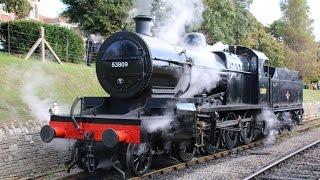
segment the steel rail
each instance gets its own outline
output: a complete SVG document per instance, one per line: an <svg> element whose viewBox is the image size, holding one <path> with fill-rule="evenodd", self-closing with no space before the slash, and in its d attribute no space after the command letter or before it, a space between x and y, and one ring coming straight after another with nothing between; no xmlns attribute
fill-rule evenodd
<svg viewBox="0 0 320 180"><path fill-rule="evenodd" d="M132 180L144 179L148 179L153 177L156 175L166 174L171 172L179 170L188 168L196 164L200 164L212 160L230 155L233 153L238 152L262 145L264 143L264 139L254 142L251 143L247 145L243 145L235 148L231 150L227 150L215 153L211 155L207 155L202 157L196 158L188 162L185 162L177 164L167 167L147 173L141 176L137 177L129 178Z"/></svg>
<svg viewBox="0 0 320 180"><path fill-rule="evenodd" d="M243 180L247 180L254 179L258 176L265 173L266 172L276 166L280 164L294 156L300 153L317 145L318 144L320 144L320 140L318 140L314 142L295 151L289 154L284 156L268 165L262 168L250 175L244 178Z"/></svg>

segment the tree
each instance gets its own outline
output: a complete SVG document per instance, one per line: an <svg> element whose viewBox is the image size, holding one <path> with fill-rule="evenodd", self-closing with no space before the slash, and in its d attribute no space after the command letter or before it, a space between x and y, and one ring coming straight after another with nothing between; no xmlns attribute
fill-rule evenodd
<svg viewBox="0 0 320 180"><path fill-rule="evenodd" d="M248 8L252 1L250 0L204 0L207 7L203 15L204 19L203 26L202 24L201 31L207 35L209 43L214 43L220 41L230 44L239 44L242 39L246 37L248 32L250 32L255 18L252 16L248 10Z"/></svg>
<svg viewBox="0 0 320 180"><path fill-rule="evenodd" d="M268 32L271 33L272 36L278 39L283 39L284 35L285 28L285 24L283 20L281 19L274 21L268 28Z"/></svg>
<svg viewBox="0 0 320 180"><path fill-rule="evenodd" d="M315 44L314 42L314 38L312 34L312 21L309 17L309 8L307 4L307 0L286 0L281 3L281 8L283 12L284 15L282 19L285 27L283 32L284 38L284 40L289 47L293 50L299 52L309 50L310 48L314 48Z"/></svg>
<svg viewBox="0 0 320 180"><path fill-rule="evenodd" d="M114 32L126 27L126 23L123 22L123 19L127 17L127 13L132 4L132 0L61 0L67 7L63 14L64 15L70 18L70 22L79 23L81 29L89 33L94 33L98 32L104 35L107 35Z"/></svg>
<svg viewBox="0 0 320 180"><path fill-rule="evenodd" d="M26 0L0 0L0 4L4 4L7 11L15 14L18 19L22 18L27 17L31 9L31 7L28 1Z"/></svg>
<svg viewBox="0 0 320 180"><path fill-rule="evenodd" d="M242 44L246 46L260 51L266 54L266 55L269 59L272 66L281 67L285 66L286 53L286 49L284 45L285 44L280 43L277 41L265 31L265 28L259 23L255 20L255 24L251 32L248 33L247 37L242 40Z"/></svg>
<svg viewBox="0 0 320 180"><path fill-rule="evenodd" d="M283 16L282 19L284 28L283 29L283 39L285 43L289 48L286 53L286 66L294 69L299 70L305 81L308 81L316 75L319 70L319 63L317 63L317 46L314 40L312 33L312 21L309 16L309 8L307 4L307 0L287 0L281 2L281 8L283 12Z"/></svg>

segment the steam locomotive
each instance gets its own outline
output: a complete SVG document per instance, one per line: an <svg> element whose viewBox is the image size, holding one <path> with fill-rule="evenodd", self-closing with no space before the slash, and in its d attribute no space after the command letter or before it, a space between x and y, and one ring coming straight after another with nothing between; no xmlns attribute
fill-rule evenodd
<svg viewBox="0 0 320 180"><path fill-rule="evenodd" d="M110 161L112 166L123 173L128 173L139 176L147 172L151 164L153 157L162 154L175 158L181 161L190 161L195 155L206 154L211 154L222 149L231 149L240 144L248 144L261 135L268 133L271 127L267 119L262 116L263 111L273 111L278 123L277 129L282 129L301 122L303 113L302 102L302 83L297 71L269 66L268 59L263 53L241 46L228 46L225 50L213 51L207 50L204 36L199 33L192 33L187 35L184 42L186 46L178 46L151 36L151 18L144 16L138 16L134 18L136 23L136 32L121 31L113 34L105 41L100 49L96 66L97 77L104 90L109 93L111 97L85 97L77 98L71 108L70 115L60 115L52 114L49 124L42 127L40 135L44 142L49 143L55 138L76 139L69 164L70 168L75 165L89 172L94 172L99 164L104 161Z"/></svg>

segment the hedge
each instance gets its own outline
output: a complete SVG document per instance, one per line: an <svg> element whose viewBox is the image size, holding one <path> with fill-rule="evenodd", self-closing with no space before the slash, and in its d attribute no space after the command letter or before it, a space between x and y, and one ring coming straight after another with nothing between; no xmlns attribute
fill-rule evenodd
<svg viewBox="0 0 320 180"><path fill-rule="evenodd" d="M13 21L0 24L0 38L4 45L2 51L9 52L8 45L8 28L10 33L10 51L14 53L24 54L29 50L39 37L39 30L42 25L45 30L45 37L55 52L62 61L76 63L82 61L84 57L85 52L84 45L82 38L75 30L69 29L55 25L46 24L34 21L24 20L20 20L16 21ZM39 46L38 48L35 53L39 53Z"/></svg>

